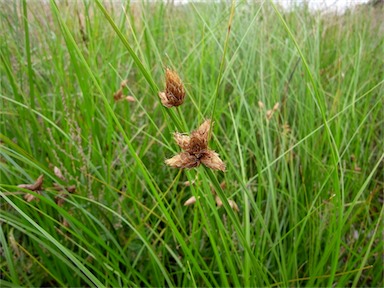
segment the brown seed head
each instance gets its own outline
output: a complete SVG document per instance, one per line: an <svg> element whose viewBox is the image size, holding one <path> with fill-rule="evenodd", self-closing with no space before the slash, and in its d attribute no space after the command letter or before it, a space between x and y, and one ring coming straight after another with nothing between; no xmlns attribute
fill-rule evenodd
<svg viewBox="0 0 384 288"><path fill-rule="evenodd" d="M267 120L270 120L272 118L274 111L275 110L267 110L266 115Z"/></svg>
<svg viewBox="0 0 384 288"><path fill-rule="evenodd" d="M184 204L184 206L188 206L194 204L196 201L196 197L194 196L190 197Z"/></svg>
<svg viewBox="0 0 384 288"><path fill-rule="evenodd" d="M135 102L136 100L133 96L129 95L124 98L124 99L129 102Z"/></svg>
<svg viewBox="0 0 384 288"><path fill-rule="evenodd" d="M159 92L159 96L163 105L168 108L169 108L183 104L185 96L185 90L182 82L180 78L176 72L167 68L166 71L166 87L165 92Z"/></svg>
<svg viewBox="0 0 384 288"><path fill-rule="evenodd" d="M208 119L197 129L191 132L191 136L184 135L176 132L174 135L174 139L178 145L184 152L181 153L165 161L166 164L172 167L179 168L191 168L199 166L201 163L211 169L225 171L225 166L224 162L220 159L218 154L214 151L208 148L208 142L210 134L211 120Z"/></svg>
<svg viewBox="0 0 384 288"><path fill-rule="evenodd" d="M29 190L34 191L38 191L42 190L42 187L44 176L42 173L37 179L34 184L22 184L18 185L18 187Z"/></svg>
<svg viewBox="0 0 384 288"><path fill-rule="evenodd" d="M18 185L18 187L32 191L36 192L36 193L41 195L42 186L44 177L44 176L42 173L37 179L34 184L22 184ZM35 197L35 195L28 193L27 192L24 196L24 199L28 202L30 202L34 200L35 199L39 200L39 199Z"/></svg>
<svg viewBox="0 0 384 288"><path fill-rule="evenodd" d="M192 131L190 139L189 146L186 152L195 153L195 154L205 152L206 149L207 151L210 133L211 121L209 118L208 120L204 121L197 130Z"/></svg>
<svg viewBox="0 0 384 288"><path fill-rule="evenodd" d="M277 111L279 109L280 105L280 103L279 102L275 103L275 105L273 107L273 111Z"/></svg>
<svg viewBox="0 0 384 288"><path fill-rule="evenodd" d="M239 210L238 206L235 201L231 200L232 199L227 199L228 203L232 209L238 212L239 212ZM219 196L216 195L215 198L216 203L218 207L222 207L223 206L223 202L222 201L219 197Z"/></svg>
<svg viewBox="0 0 384 288"><path fill-rule="evenodd" d="M224 204L223 203L218 195L215 195L215 201L218 207L220 207Z"/></svg>
<svg viewBox="0 0 384 288"><path fill-rule="evenodd" d="M238 206L235 201L231 200L230 198L228 201L228 202L231 208L236 211L239 212L239 210Z"/></svg>
<svg viewBox="0 0 384 288"><path fill-rule="evenodd" d="M55 196L55 201L57 205L61 207L65 202L65 198L68 196L64 194L60 194L60 195Z"/></svg>
<svg viewBox="0 0 384 288"><path fill-rule="evenodd" d="M62 173L60 169L59 168L55 166L54 169L54 174L60 179L64 181L65 179L65 178Z"/></svg>
<svg viewBox="0 0 384 288"><path fill-rule="evenodd" d="M116 92L115 92L113 96L115 101L119 101L119 100L123 99L124 95L123 96L123 92L121 88Z"/></svg>
<svg viewBox="0 0 384 288"><path fill-rule="evenodd" d="M28 193L26 194L25 194L23 198L28 202L30 202L36 199L38 202L39 200L39 199L35 197L35 195ZM38 194L41 195L41 192L39 191L34 191Z"/></svg>
<svg viewBox="0 0 384 288"><path fill-rule="evenodd" d="M117 102L118 101L125 100L129 102L134 102L136 101L134 97L129 95L127 96L125 96L123 90L128 84L128 80L123 80L120 85L120 88L115 92L113 96L115 101Z"/></svg>
<svg viewBox="0 0 384 288"><path fill-rule="evenodd" d="M126 80L123 80L120 85L122 87L120 88L124 88L127 87L128 83L128 82L127 78Z"/></svg>

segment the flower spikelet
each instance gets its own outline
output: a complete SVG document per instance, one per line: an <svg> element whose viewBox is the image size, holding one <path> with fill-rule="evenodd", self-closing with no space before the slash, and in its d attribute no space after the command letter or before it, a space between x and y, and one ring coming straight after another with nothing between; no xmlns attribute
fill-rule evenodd
<svg viewBox="0 0 384 288"><path fill-rule="evenodd" d="M126 86L127 88L128 80L125 80L121 82L119 90L116 91L113 96L115 101L115 102L123 100L125 100L129 102L134 102L136 101L134 97L129 95L127 96L124 95L123 90Z"/></svg>
<svg viewBox="0 0 384 288"><path fill-rule="evenodd" d="M196 167L200 164L198 159L193 155L192 155L187 152L183 152L165 161L166 164L172 167L179 168L192 168Z"/></svg>
<svg viewBox="0 0 384 288"><path fill-rule="evenodd" d="M185 96L185 90L182 82L180 78L176 72L167 68L166 71L166 88L164 92L159 92L159 96L163 105L168 108L169 108L183 104Z"/></svg>
<svg viewBox="0 0 384 288"><path fill-rule="evenodd" d="M218 153L208 148L208 143L210 135L211 120L207 119L197 130L192 131L190 136L175 132L174 137L176 144L184 151L164 162L171 167L180 168L193 168L203 164L209 168L217 170L225 171L225 166L224 162L220 159Z"/></svg>
<svg viewBox="0 0 384 288"><path fill-rule="evenodd" d="M17 186L20 188L21 188L32 191L38 194L42 194L41 193L43 182L44 176L43 174L39 176L35 182L36 183L30 184L21 184ZM28 202L30 202L34 200L35 199L40 200L37 198L32 194L28 193L24 195L24 199Z"/></svg>

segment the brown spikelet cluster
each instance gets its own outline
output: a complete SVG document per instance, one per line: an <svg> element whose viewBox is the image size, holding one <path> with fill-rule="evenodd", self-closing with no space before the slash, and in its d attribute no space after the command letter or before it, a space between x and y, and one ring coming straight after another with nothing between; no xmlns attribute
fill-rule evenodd
<svg viewBox="0 0 384 288"><path fill-rule="evenodd" d="M163 105L168 108L169 108L183 104L185 96L185 90L182 82L180 78L176 72L167 68L166 71L166 87L164 92L159 92L159 96Z"/></svg>
<svg viewBox="0 0 384 288"><path fill-rule="evenodd" d="M219 208L223 206L223 203L219 196L216 193L215 189L211 186L211 191L214 196L215 196L215 200L216 204ZM234 211L239 212L239 208L235 201L230 199L225 199L227 200L229 205ZM184 206L188 206L192 205L196 202L196 198L197 197L193 196L186 200L186 201L184 204ZM226 185L224 181L220 185L222 189L225 189Z"/></svg>
<svg viewBox="0 0 384 288"><path fill-rule="evenodd" d="M35 182L36 183L30 184L21 184L17 186L20 188L21 188L32 191L38 194L41 194L43 181L44 180L44 176L43 174L39 176ZM24 195L24 199L28 202L30 202L36 199L39 200L33 194L27 193Z"/></svg>
<svg viewBox="0 0 384 288"><path fill-rule="evenodd" d="M59 184L54 182L53 185L52 189L58 192L58 193L55 197L55 201L57 205L62 206L65 201L65 199L68 195L68 193L73 194L71 193L75 193L76 188L75 185L67 186L63 186ZM40 195L43 190L43 184L44 176L42 173L33 184L21 184L17 187L32 191ZM67 181L66 180L61 171L58 167L54 166L54 173L60 180L65 181ZM26 193L23 198L28 202L30 202L34 200L39 201L39 198L36 198L36 196L30 193Z"/></svg>
<svg viewBox="0 0 384 288"><path fill-rule="evenodd" d="M125 80L121 82L119 90L116 91L113 96L115 101L117 102L118 101L125 100L129 102L135 102L135 98L132 96L125 96L123 92L123 90L126 86L127 88L128 80Z"/></svg>
<svg viewBox="0 0 384 288"><path fill-rule="evenodd" d="M166 164L172 167L179 168L191 168L196 167L202 164L211 169L225 171L225 166L224 162L220 159L218 153L208 148L208 144L210 133L211 124L211 120L207 119L197 130L192 131L190 136L181 134L177 132L174 134L174 138L177 144L183 151L177 155L165 161Z"/></svg>
<svg viewBox="0 0 384 288"><path fill-rule="evenodd" d="M219 154L209 148L208 144L211 134L211 128L213 123L210 119L206 119L196 130L193 130L189 135L175 132L173 136L176 143L182 150L180 153L169 159L165 159L165 164L172 167L182 169L189 169L197 167L201 164L211 169L216 170L225 171L226 167L225 163L220 159ZM182 105L185 97L185 90L182 81L176 72L170 69L166 69L166 85L164 92L159 92L159 96L162 104L167 108L169 108ZM197 200L195 196L191 196L184 204L184 206L188 206L194 204ZM228 203L234 210L238 211L238 208L235 202L227 199ZM215 200L219 208L224 202L213 192L215 196ZM193 185L196 181L196 179L190 182L188 181L184 183L187 186Z"/></svg>
<svg viewBox="0 0 384 288"><path fill-rule="evenodd" d="M265 113L267 121L268 120L270 120L275 112L280 109L280 103L278 102L276 103L275 104L272 109L268 109ZM265 108L265 106L263 102L262 101L258 101L258 105L260 109L264 110Z"/></svg>

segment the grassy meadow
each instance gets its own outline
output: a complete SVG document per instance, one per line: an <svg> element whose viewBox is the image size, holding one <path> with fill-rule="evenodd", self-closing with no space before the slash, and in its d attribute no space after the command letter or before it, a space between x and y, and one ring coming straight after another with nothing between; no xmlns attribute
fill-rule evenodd
<svg viewBox="0 0 384 288"><path fill-rule="evenodd" d="M108 1L21 1L1 1L0 122L0 283L1 287L29 286L112 287L166 286L189 287L246 287L383 286L383 163L384 43L383 6L362 6L339 15L312 12L304 7L285 11L269 2L258 1L181 5ZM186 140L207 118L213 121L208 148L215 151L226 166L225 172L202 165L188 169L171 168L164 162L182 151L173 138L176 131ZM178 107L164 108L158 94L166 88L165 77L167 67L178 74L185 88L185 102Z"/></svg>

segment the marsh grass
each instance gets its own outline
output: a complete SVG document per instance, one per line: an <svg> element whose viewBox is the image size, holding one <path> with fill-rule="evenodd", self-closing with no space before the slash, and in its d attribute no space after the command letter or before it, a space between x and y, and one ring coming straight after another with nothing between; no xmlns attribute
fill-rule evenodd
<svg viewBox="0 0 384 288"><path fill-rule="evenodd" d="M143 3L139 5L78 1L42 4L34 1L1 2L1 185L1 286L358 286L382 286L383 157L384 29L380 18L384 8L367 6L341 15L318 15L303 8L284 13L269 3L227 5L218 3L179 5ZM214 171L201 166L190 170L171 169L163 161L180 152L172 137L174 132L188 133L210 118L215 122L209 147L218 152L226 165L226 172ZM186 94L183 106L167 109L161 105L158 94L164 87L164 67L171 67L177 71L184 84ZM40 201L26 201L20 184L33 183L42 173L44 177L41 192L28 191ZM115 101L114 96L125 79L124 94L132 96L135 102ZM59 190L65 192L66 187L75 187L75 194L67 193L61 205L55 202ZM237 202L240 212L233 211L227 199ZM194 206L183 206L190 197L195 197ZM222 207L217 207L217 196L222 202ZM184 186L185 180L196 185ZM225 180L226 188L219 186Z"/></svg>

